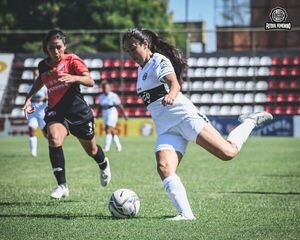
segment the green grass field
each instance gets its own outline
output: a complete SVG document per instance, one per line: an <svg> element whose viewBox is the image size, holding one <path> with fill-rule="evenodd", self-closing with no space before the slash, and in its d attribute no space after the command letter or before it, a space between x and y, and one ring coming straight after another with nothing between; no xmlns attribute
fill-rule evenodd
<svg viewBox="0 0 300 240"><path fill-rule="evenodd" d="M100 186L97 167L94 161L85 154L75 138L69 136L64 145L70 198L59 201L50 200L49 195L55 185L49 161L47 144L44 139L39 139L39 156L33 159L29 154L26 137L0 138L0 239L86 239L155 239L265 239L300 239L300 139L286 138L250 138L236 159L226 162L218 160L196 145L190 144L178 173L186 187L192 208L197 218L195 221L177 222L166 221L166 218L176 214L157 174L154 156L154 138L122 138L124 151L119 153L114 150L108 153L111 163L113 179L107 189ZM114 190L124 187L130 188L140 196L141 206L138 217L133 219L117 220L111 218L107 206L109 197ZM104 138L99 138L98 143L103 144Z"/></svg>

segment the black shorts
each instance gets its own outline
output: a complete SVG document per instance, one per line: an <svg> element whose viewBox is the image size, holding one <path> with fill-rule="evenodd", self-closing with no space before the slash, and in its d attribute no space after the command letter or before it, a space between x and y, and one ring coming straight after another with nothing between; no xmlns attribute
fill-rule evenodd
<svg viewBox="0 0 300 240"><path fill-rule="evenodd" d="M95 133L95 128L94 119L93 117L89 118L86 122L79 124L73 125L75 124L70 123L67 119L57 116L54 116L50 118L45 118L46 126L44 127L44 131L47 132L47 128L48 124L57 122L63 124L67 130L68 134L70 133L78 138L86 140L90 140L94 137Z"/></svg>

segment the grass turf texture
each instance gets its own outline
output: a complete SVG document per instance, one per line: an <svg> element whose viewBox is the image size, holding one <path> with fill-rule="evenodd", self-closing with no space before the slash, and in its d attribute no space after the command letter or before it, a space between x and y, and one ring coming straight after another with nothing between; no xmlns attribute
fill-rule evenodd
<svg viewBox="0 0 300 240"><path fill-rule="evenodd" d="M50 200L49 195L55 186L55 181L51 171L47 144L44 139L39 139L38 158L32 158L29 154L26 137L0 138L0 239L144 239L286 239L300 239L300 139L286 138L250 138L236 159L228 162L219 161L204 150L191 143L177 172L186 187L192 208L197 219L196 221L176 222L165 221L167 217L175 216L176 212L169 199L156 172L156 166L154 156L154 138L122 138L123 150L120 154L113 149L108 155L111 161L112 175L111 184L106 188L100 187L98 172L95 162L87 156L75 138L69 136L64 143L68 183L71 197L60 201ZM141 207L138 217L133 219L117 220L111 218L107 205L111 192L124 187L134 190L140 197ZM99 138L98 143L103 144L104 138Z"/></svg>

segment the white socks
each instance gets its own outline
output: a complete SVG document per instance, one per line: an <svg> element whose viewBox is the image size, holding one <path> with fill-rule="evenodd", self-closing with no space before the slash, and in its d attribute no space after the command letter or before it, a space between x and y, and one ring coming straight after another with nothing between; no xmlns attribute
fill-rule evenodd
<svg viewBox="0 0 300 240"><path fill-rule="evenodd" d="M116 145L118 151L121 151L122 149L122 145L121 147L120 141L118 135L114 135L113 138L113 140Z"/></svg>
<svg viewBox="0 0 300 240"><path fill-rule="evenodd" d="M254 129L255 125L254 121L250 119L245 119L243 123L242 123L238 126L232 131L230 133L228 136L227 140L233 143L238 147L239 152L243 144L247 139L252 131Z"/></svg>
<svg viewBox="0 0 300 240"><path fill-rule="evenodd" d="M109 151L111 145L112 139L112 134L107 134L105 140L105 144L104 149L107 151Z"/></svg>
<svg viewBox="0 0 300 240"><path fill-rule="evenodd" d="M36 157L37 155L37 137L35 136L31 137L29 137L29 145L31 153L32 156Z"/></svg>
<svg viewBox="0 0 300 240"><path fill-rule="evenodd" d="M172 201L174 206L175 206L179 213L183 214L187 217L192 218L194 217L188 200L185 188L182 183L179 177L175 174L164 179L163 181L163 185L166 190L168 193L169 197Z"/></svg>

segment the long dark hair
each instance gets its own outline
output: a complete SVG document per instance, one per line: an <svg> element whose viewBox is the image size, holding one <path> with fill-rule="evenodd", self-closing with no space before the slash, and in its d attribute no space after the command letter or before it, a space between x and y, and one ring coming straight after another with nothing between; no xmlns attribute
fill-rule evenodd
<svg viewBox="0 0 300 240"><path fill-rule="evenodd" d="M43 40L43 50L48 56L47 46L48 42L52 39L54 38L59 39L61 39L63 42L65 46L67 41L65 35L61 30L55 29L52 30L50 30L46 35Z"/></svg>
<svg viewBox="0 0 300 240"><path fill-rule="evenodd" d="M181 84L182 79L182 75L184 71L187 66L187 62L178 49L168 43L160 38L156 33L148 29L131 28L123 36L123 45L126 39L134 38L143 43L145 39L148 42L149 48L153 53L157 52L167 57L171 62L174 68L177 79Z"/></svg>

